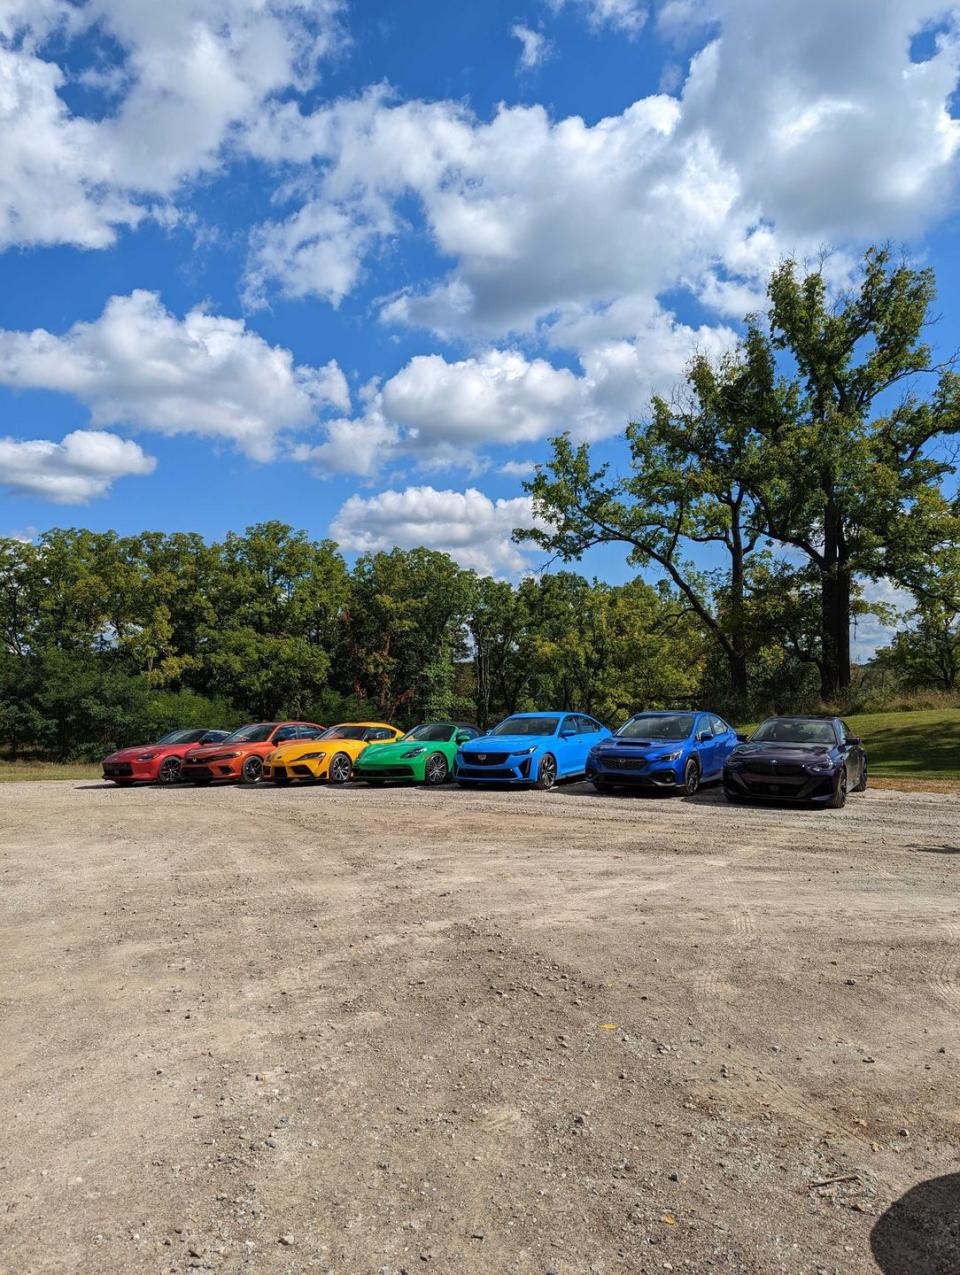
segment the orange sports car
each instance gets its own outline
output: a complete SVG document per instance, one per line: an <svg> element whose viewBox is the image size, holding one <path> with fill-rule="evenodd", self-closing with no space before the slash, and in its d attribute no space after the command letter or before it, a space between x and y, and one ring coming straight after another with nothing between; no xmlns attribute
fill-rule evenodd
<svg viewBox="0 0 960 1275"><path fill-rule="evenodd" d="M218 743L190 750L184 757L181 770L181 779L196 785L207 785L215 781L237 781L250 785L259 783L263 775L264 758L281 744L314 739L324 731L324 727L314 723L294 721L253 723L239 728Z"/></svg>
<svg viewBox="0 0 960 1275"><path fill-rule="evenodd" d="M351 722L331 727L308 742L301 740L287 742L267 756L263 769L263 779L283 786L294 780L311 782L325 781L335 784L345 783L351 778L355 761L365 748L372 743L389 743L401 738L402 732L391 725L375 722Z"/></svg>

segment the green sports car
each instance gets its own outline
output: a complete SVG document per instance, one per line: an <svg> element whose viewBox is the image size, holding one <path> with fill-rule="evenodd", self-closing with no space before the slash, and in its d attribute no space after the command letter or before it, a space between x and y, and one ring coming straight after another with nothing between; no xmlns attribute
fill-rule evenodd
<svg viewBox="0 0 960 1275"><path fill-rule="evenodd" d="M470 724L454 722L430 722L419 725L395 742L369 745L359 756L354 766L353 779L379 785L387 781L411 781L434 786L442 784L451 776L454 757L460 744L479 736L479 730Z"/></svg>

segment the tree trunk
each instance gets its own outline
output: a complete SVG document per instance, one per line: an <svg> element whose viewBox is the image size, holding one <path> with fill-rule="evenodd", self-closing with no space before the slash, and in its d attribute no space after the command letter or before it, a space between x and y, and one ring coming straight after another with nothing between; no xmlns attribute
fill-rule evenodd
<svg viewBox="0 0 960 1275"><path fill-rule="evenodd" d="M821 673L821 695L826 700L833 700L849 687L851 679L850 645L851 577L842 531L841 519L830 497L827 506L824 533L824 560L821 579L821 637L823 652L823 661Z"/></svg>

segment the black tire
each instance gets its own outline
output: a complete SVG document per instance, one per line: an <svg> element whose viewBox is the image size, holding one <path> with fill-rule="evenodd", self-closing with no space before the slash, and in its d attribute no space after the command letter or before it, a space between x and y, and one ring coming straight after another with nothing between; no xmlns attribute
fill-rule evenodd
<svg viewBox="0 0 960 1275"><path fill-rule="evenodd" d="M449 769L447 761L443 754L439 752L435 752L427 757L424 770L425 784L429 786L441 786L446 782L449 776Z"/></svg>
<svg viewBox="0 0 960 1275"><path fill-rule="evenodd" d="M681 792L686 796L692 796L699 790L701 774L699 764L694 758L688 758L684 768L683 780L679 786Z"/></svg>
<svg viewBox="0 0 960 1275"><path fill-rule="evenodd" d="M349 781L352 776L352 762L347 754L341 752L335 754L331 759L328 769L328 783L336 785L340 785Z"/></svg>
<svg viewBox="0 0 960 1275"><path fill-rule="evenodd" d="M241 766L240 782L245 785L252 786L259 784L262 779L262 775L263 765L262 760L259 756L253 755L246 758Z"/></svg>
<svg viewBox="0 0 960 1275"><path fill-rule="evenodd" d="M865 791L868 785L868 780L867 765L864 760L860 777L857 783L851 791L858 793Z"/></svg>
<svg viewBox="0 0 960 1275"><path fill-rule="evenodd" d="M282 776L274 774L272 781L276 786L289 786L291 783L291 777L287 774L282 775Z"/></svg>
<svg viewBox="0 0 960 1275"><path fill-rule="evenodd" d="M179 758L175 757L167 757L161 764L158 771L157 782L164 786L168 786L180 782L181 762Z"/></svg>
<svg viewBox="0 0 960 1275"><path fill-rule="evenodd" d="M541 759L539 764L535 786L538 790L547 791L553 788L557 781L557 767L555 758L547 752Z"/></svg>
<svg viewBox="0 0 960 1275"><path fill-rule="evenodd" d="M839 773L832 795L827 805L829 809L842 809L846 803L848 792L848 777L845 765Z"/></svg>

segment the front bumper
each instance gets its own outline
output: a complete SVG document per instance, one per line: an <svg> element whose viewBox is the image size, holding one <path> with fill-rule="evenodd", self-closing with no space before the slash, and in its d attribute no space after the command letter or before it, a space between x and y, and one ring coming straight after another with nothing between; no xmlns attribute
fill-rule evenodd
<svg viewBox="0 0 960 1275"><path fill-rule="evenodd" d="M767 800L779 802L792 801L803 803L826 803L834 796L837 779L837 771L814 774L803 771L796 773L761 774L746 770L732 770L724 767L723 778L724 790L734 796L748 798L752 800Z"/></svg>
<svg viewBox="0 0 960 1275"><path fill-rule="evenodd" d="M242 757L225 761L200 762L192 763L185 760L181 769L181 779L186 782L192 782L196 780L216 781L239 780L241 773L241 768L245 758Z"/></svg>
<svg viewBox="0 0 960 1275"><path fill-rule="evenodd" d="M160 758L145 762L134 761L130 762L102 763L103 779L111 781L119 780L129 782L156 782Z"/></svg>
<svg viewBox="0 0 960 1275"><path fill-rule="evenodd" d="M487 753L483 762L474 754L458 754L455 761L454 778L457 782L487 782L528 785L536 780L540 754L530 754L524 755Z"/></svg>
<svg viewBox="0 0 960 1275"><path fill-rule="evenodd" d="M594 783L664 789L676 787L682 780L683 758L671 763L658 758L652 760L639 756L628 755L588 756L586 767L586 777Z"/></svg>
<svg viewBox="0 0 960 1275"><path fill-rule="evenodd" d="M413 762L402 762L387 764L366 766L361 761L356 764L354 772L354 779L362 781L367 780L424 781L424 765L422 761L417 765Z"/></svg>
<svg viewBox="0 0 960 1275"><path fill-rule="evenodd" d="M286 778L295 781L314 781L327 778L328 758L321 761L314 760L310 761L293 760L276 763L264 762L262 775L264 782L275 782L279 779L282 783Z"/></svg>

